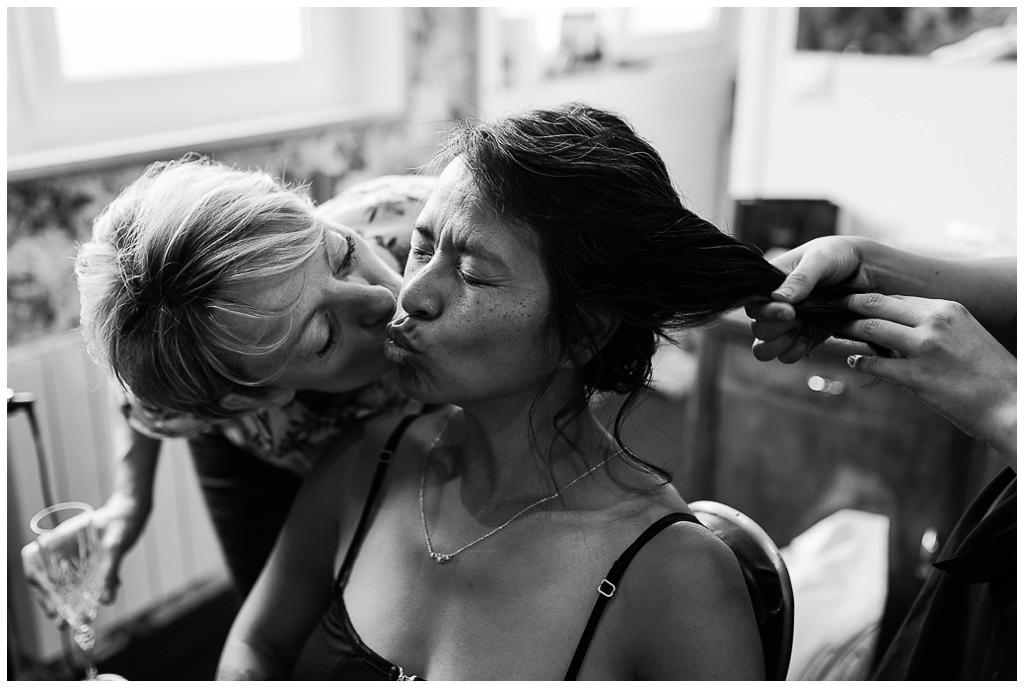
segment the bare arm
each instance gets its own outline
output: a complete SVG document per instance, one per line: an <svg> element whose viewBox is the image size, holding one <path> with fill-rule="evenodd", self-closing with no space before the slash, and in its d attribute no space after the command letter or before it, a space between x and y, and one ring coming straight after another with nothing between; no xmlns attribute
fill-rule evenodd
<svg viewBox="0 0 1024 688"><path fill-rule="evenodd" d="M98 509L94 517L101 542L108 553L108 567L102 572L105 580L103 600L111 603L116 597L119 580L118 574L122 558L135 545L147 522L153 506L153 489L160 450L162 445L161 440L149 437L132 428L128 428L128 447L115 469L113 491L103 506Z"/></svg>
<svg viewBox="0 0 1024 688"><path fill-rule="evenodd" d="M870 276L870 288L865 290L888 295L914 296L960 303L1007 349L1015 352L1016 320L1016 258L1011 256L973 259L952 260L919 255L885 246L876 242L867 242L861 250L864 268Z"/></svg>

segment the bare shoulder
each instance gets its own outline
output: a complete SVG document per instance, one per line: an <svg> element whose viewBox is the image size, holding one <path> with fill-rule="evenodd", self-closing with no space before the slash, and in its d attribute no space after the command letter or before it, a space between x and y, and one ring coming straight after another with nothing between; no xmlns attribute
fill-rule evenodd
<svg viewBox="0 0 1024 688"><path fill-rule="evenodd" d="M710 596L725 596L742 593L741 597L747 594L737 559L728 546L703 525L681 520L666 527L649 541L635 557L635 571L630 570L643 585L637 587L641 590L647 590L650 598L655 592L663 602L665 594L684 601L690 598L705 600Z"/></svg>
<svg viewBox="0 0 1024 688"><path fill-rule="evenodd" d="M623 580L623 592L628 595L630 613L626 623L633 626L638 670L641 678L746 679L763 678L763 661L759 636L750 599L738 561L727 545L702 525L689 522L679 522L666 527L641 549L626 575L632 577L632 585Z"/></svg>

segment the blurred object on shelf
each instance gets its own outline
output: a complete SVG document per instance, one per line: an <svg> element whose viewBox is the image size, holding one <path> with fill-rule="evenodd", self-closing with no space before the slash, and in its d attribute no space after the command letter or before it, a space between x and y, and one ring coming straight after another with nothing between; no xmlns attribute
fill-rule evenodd
<svg viewBox="0 0 1024 688"><path fill-rule="evenodd" d="M495 8L500 25L502 85L507 88L529 87L542 81L580 73L606 70L643 68L654 62L679 55L695 47L706 45L720 35L722 9L687 5L650 7L585 7L536 5Z"/></svg>
<svg viewBox="0 0 1024 688"><path fill-rule="evenodd" d="M802 199L756 198L736 200L733 232L736 237L766 252L774 248L791 249L812 239L837 233L839 207L830 201L822 199Z"/></svg>
<svg viewBox="0 0 1024 688"><path fill-rule="evenodd" d="M600 62L602 58L601 36L599 30L597 13L593 11L574 10L565 12L562 18L561 33L556 70L560 72L573 72L582 66Z"/></svg>

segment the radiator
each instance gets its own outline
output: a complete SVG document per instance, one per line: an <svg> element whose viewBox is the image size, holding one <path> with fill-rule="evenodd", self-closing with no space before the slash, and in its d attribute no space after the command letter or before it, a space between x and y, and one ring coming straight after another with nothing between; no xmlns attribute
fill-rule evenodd
<svg viewBox="0 0 1024 688"><path fill-rule="evenodd" d="M114 465L122 448L116 446L117 424L124 424L117 407L112 383L87 354L77 333L68 333L8 349L8 388L36 395L34 410L39 426L51 492L55 501L84 501L98 508L111 492ZM163 441L154 491L154 509L136 547L122 560L120 592L115 604L101 607L96 624L99 641L131 619L195 588L228 581L227 570L206 509L184 440ZM9 644L23 657L46 664L59 658L64 652L60 632L32 600L21 570L20 548L35 537L28 526L32 515L44 506L42 476L26 412L7 415L7 494L8 528L7 579Z"/></svg>

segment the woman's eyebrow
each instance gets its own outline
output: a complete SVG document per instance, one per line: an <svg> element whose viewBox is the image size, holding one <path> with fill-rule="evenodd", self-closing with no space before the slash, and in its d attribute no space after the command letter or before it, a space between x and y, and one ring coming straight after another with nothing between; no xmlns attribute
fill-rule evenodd
<svg viewBox="0 0 1024 688"><path fill-rule="evenodd" d="M457 237L454 242L456 249L460 252L491 263L506 270L510 270L508 263L497 253L492 251L480 242L475 240L473 236L465 236Z"/></svg>
<svg viewBox="0 0 1024 688"><path fill-rule="evenodd" d="M485 247L481 242L474 240L473 233L459 232L452 232L452 245L457 252L490 262L501 268L507 270L511 269L508 264L501 256ZM415 224L413 230L432 243L436 244L437 238L433 230L425 225Z"/></svg>
<svg viewBox="0 0 1024 688"><path fill-rule="evenodd" d="M425 238L433 242L436 238L433 231L428 227L424 225L418 223L413 225L413 231L420 234Z"/></svg>

